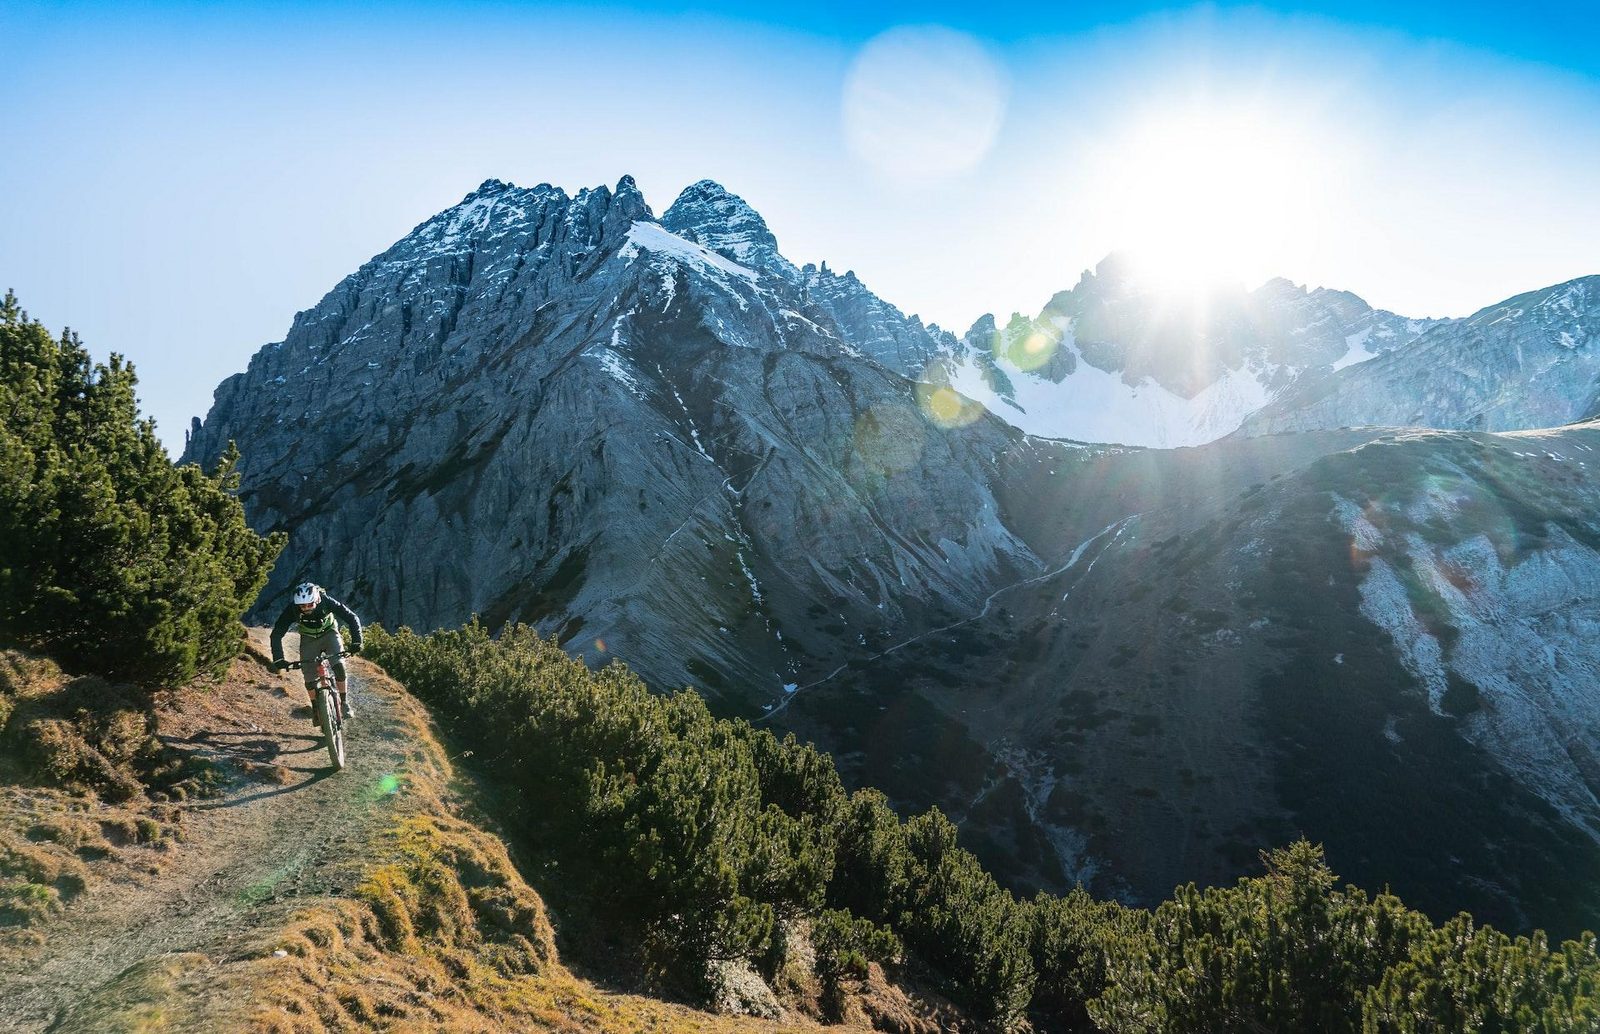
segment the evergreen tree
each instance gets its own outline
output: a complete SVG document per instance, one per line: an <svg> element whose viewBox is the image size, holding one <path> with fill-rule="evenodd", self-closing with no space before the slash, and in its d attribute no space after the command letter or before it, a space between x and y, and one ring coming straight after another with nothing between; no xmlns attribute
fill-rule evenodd
<svg viewBox="0 0 1600 1034"><path fill-rule="evenodd" d="M1109 958L1105 992L1088 1007L1093 1020L1108 1030L1173 1034L1192 1031L1311 1030L1337 1034L1361 1031L1365 990L1377 984L1388 969L1406 958L1413 943L1432 932L1429 921L1388 894L1371 900L1356 887L1340 891L1320 847L1302 841L1263 856L1268 874L1229 887L1200 890L1190 883L1155 910L1146 933L1114 941Z"/></svg>
<svg viewBox="0 0 1600 1034"><path fill-rule="evenodd" d="M54 340L41 324L28 318L9 291L0 307L0 542L0 634L52 654L68 666L151 685L186 681L199 671L219 673L238 651L244 633L239 617L259 592L284 539L263 539L250 530L235 496L237 452L231 450L213 474L173 465L158 442L153 421L138 418L134 370L118 354L98 365L71 331Z"/></svg>

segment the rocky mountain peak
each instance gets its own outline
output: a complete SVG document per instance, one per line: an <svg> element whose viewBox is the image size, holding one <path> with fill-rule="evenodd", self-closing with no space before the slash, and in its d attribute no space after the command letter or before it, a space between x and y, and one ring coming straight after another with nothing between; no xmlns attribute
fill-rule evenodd
<svg viewBox="0 0 1600 1034"><path fill-rule="evenodd" d="M1093 279L1109 284L1128 284L1137 279L1137 264L1130 254L1123 252L1112 252L1103 258L1094 269ZM1089 278L1085 272L1085 279Z"/></svg>
<svg viewBox="0 0 1600 1034"><path fill-rule="evenodd" d="M652 214L644 197L633 177L625 174L620 179L612 192L612 196L615 202L621 204L626 208L642 209L644 218L651 218Z"/></svg>
<svg viewBox="0 0 1600 1034"><path fill-rule="evenodd" d="M666 229L744 266L791 273L794 269L779 254L777 241L762 217L744 200L714 181L707 179L696 182L685 189L663 215L661 222Z"/></svg>
<svg viewBox="0 0 1600 1034"><path fill-rule="evenodd" d="M1272 278L1262 285L1253 293L1262 298L1282 298L1286 299L1304 297L1309 293L1306 285L1297 284L1287 278L1281 276Z"/></svg>
<svg viewBox="0 0 1600 1034"><path fill-rule="evenodd" d="M996 317L992 314L986 313L977 319L962 337L965 341L976 342L988 341L996 332L997 328Z"/></svg>
<svg viewBox="0 0 1600 1034"><path fill-rule="evenodd" d="M613 191L603 185L580 190L568 209L565 218L568 224L584 228L582 236L593 246L608 252L622 246L633 223L637 221L653 221L653 213L631 176L623 176Z"/></svg>
<svg viewBox="0 0 1600 1034"><path fill-rule="evenodd" d="M1042 310L1041 319L1070 315L1080 308L1085 299L1108 299L1133 295L1138 291L1135 266L1131 258L1124 253L1112 252L1100 261L1093 270L1086 269L1081 272L1077 284L1071 288L1059 291L1051 297Z"/></svg>
<svg viewBox="0 0 1600 1034"><path fill-rule="evenodd" d="M485 180L473 191L463 199L463 203L471 201L477 198L495 195L514 188L514 185L495 178L490 178Z"/></svg>

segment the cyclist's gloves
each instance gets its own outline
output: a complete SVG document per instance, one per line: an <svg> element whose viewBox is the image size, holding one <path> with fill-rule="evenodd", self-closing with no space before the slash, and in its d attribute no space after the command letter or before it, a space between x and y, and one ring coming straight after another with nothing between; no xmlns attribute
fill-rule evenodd
<svg viewBox="0 0 1600 1034"><path fill-rule="evenodd" d="M279 659L272 661L272 667L274 671L283 671L288 670L289 666L288 662L286 660Z"/></svg>
<svg viewBox="0 0 1600 1034"><path fill-rule="evenodd" d="M352 644L348 648L348 654L355 655L361 653L362 649L362 643L357 642Z"/></svg>

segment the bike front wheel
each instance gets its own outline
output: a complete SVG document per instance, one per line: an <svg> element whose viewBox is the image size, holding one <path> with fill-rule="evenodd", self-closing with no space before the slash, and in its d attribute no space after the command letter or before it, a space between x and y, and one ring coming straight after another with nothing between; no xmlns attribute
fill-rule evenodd
<svg viewBox="0 0 1600 1034"><path fill-rule="evenodd" d="M346 757L341 718L338 712L338 706L333 694L324 688L318 694L319 723L323 732L332 765L335 770L341 770L345 767Z"/></svg>

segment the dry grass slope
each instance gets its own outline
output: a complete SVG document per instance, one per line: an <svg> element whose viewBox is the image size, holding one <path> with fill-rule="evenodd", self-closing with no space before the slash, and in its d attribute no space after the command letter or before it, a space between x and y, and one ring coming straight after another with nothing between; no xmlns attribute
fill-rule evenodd
<svg viewBox="0 0 1600 1034"><path fill-rule="evenodd" d="M503 841L474 821L479 793L453 769L426 710L375 667L356 661L363 696L362 733L393 755L377 785L350 771L296 786L295 737L304 719L290 721L296 700L267 670L263 635L259 632L223 682L147 695L93 678L71 678L50 663L12 651L0 654L0 1002L56 955L84 952L98 938L94 915L114 917L116 936L137 941L145 916L118 902L171 880L154 901L199 895L203 889L180 881L208 871L204 858L244 831L258 838L282 838L285 811L338 804L339 845L307 867L339 872L336 888L297 897L274 889L255 901L212 888L230 911L224 932L196 935L203 952L150 946L97 987L87 980L48 1020L38 1005L18 1029L82 1032L247 1031L304 1034L349 1031L781 1032L821 1029L795 1008L780 1021L714 1015L670 1002L605 991L563 967L544 903L518 872ZM849 1015L861 1027L874 1015L883 1029L936 1030L879 978ZM217 752L225 728L260 752ZM261 797L274 801L274 824L241 829L240 823L260 823ZM162 945L171 944L170 917L162 917Z"/></svg>
<svg viewBox="0 0 1600 1034"><path fill-rule="evenodd" d="M263 1000L250 1019L252 1029L273 1034L306 1034L378 1028L398 1032L528 1029L577 1032L811 1030L809 1022L786 1025L715 1016L645 998L607 993L570 975L559 962L552 928L542 901L518 874L501 839L458 816L465 806L458 783L424 708L401 693L394 706L413 750L390 824L370 846L372 859L353 897L323 903L298 913L284 930L264 933L254 959L239 967L233 978Z"/></svg>

